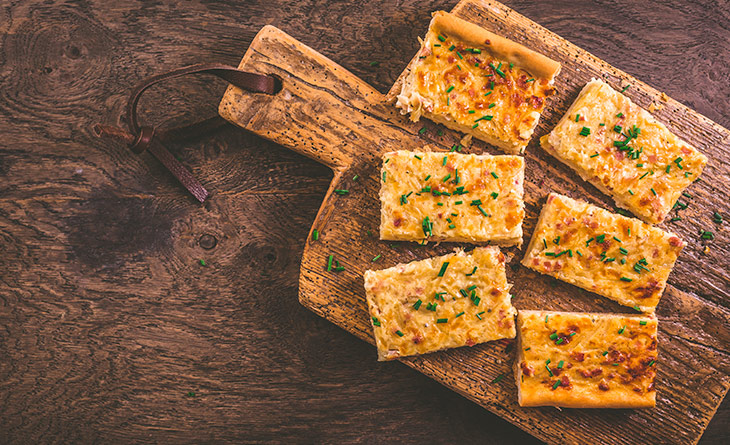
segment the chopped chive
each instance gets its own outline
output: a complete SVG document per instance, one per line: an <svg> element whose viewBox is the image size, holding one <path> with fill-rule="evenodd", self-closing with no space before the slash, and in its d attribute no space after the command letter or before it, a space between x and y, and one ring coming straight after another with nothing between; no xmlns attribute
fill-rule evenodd
<svg viewBox="0 0 730 445"><path fill-rule="evenodd" d="M477 122L483 120L491 121L493 118L493 116L491 115L485 115L475 120L475 122Z"/></svg>
<svg viewBox="0 0 730 445"><path fill-rule="evenodd" d="M359 179L359 175L357 174L355 175L354 175L352 179L353 181L357 181Z"/></svg>
<svg viewBox="0 0 730 445"><path fill-rule="evenodd" d="M496 103L490 103L492 104L488 105L488 109L490 109L496 106Z"/></svg>
<svg viewBox="0 0 730 445"><path fill-rule="evenodd" d="M532 82L536 80L533 78L529 78L531 79L526 80L526 83Z"/></svg>
<svg viewBox="0 0 730 445"><path fill-rule="evenodd" d="M479 124L477 123L476 123L472 125L472 129L473 129L477 128Z"/></svg>
<svg viewBox="0 0 730 445"><path fill-rule="evenodd" d="M653 366L655 364L655 360L653 360L647 365L649 366Z"/></svg>
<svg viewBox="0 0 730 445"><path fill-rule="evenodd" d="M439 44L435 44L432 46L436 47L440 47L443 45Z"/></svg>
<svg viewBox="0 0 730 445"><path fill-rule="evenodd" d="M442 182L446 182L451 176L450 172L449 174L446 175L442 180Z"/></svg>
<svg viewBox="0 0 730 445"><path fill-rule="evenodd" d="M717 212L714 212L713 215L713 222L717 223L715 224L720 224L723 222L723 218L722 215Z"/></svg>
<svg viewBox="0 0 730 445"><path fill-rule="evenodd" d="M634 192L630 189L628 189L629 194L633 196L634 194Z"/></svg>
<svg viewBox="0 0 730 445"><path fill-rule="evenodd" d="M670 171L671 165L667 165L665 171L666 173L670 173Z"/></svg>
<svg viewBox="0 0 730 445"><path fill-rule="evenodd" d="M656 191L652 188L650 189L652 193L656 196L657 195Z"/></svg>
<svg viewBox="0 0 730 445"><path fill-rule="evenodd" d="M381 322L377 319L379 318L373 316L372 319L373 325L376 326L381 326Z"/></svg>
<svg viewBox="0 0 730 445"><path fill-rule="evenodd" d="M448 321L448 319L446 318L438 318L436 322L440 324L443 323L447 323Z"/></svg>
<svg viewBox="0 0 730 445"><path fill-rule="evenodd" d="M456 51L457 56L461 59L463 60L463 56L461 55L459 51Z"/></svg>
<svg viewBox="0 0 730 445"><path fill-rule="evenodd" d="M553 333L551 334L550 334L549 338L552 340L556 340L558 337L557 333Z"/></svg>
<svg viewBox="0 0 730 445"><path fill-rule="evenodd" d="M713 232L705 230L700 230L701 239L710 240L714 239L714 235Z"/></svg>
<svg viewBox="0 0 730 445"><path fill-rule="evenodd" d="M414 303L413 308L416 310L418 310L420 307L422 303L421 299L419 299Z"/></svg>
<svg viewBox="0 0 730 445"><path fill-rule="evenodd" d="M580 251L576 249L576 253L580 256L582 257L583 255Z"/></svg>
<svg viewBox="0 0 730 445"><path fill-rule="evenodd" d="M599 126L605 126L605 123L600 123Z"/></svg>
<svg viewBox="0 0 730 445"><path fill-rule="evenodd" d="M369 63L370 66L373 67L379 66L380 62L374 61Z"/></svg>
<svg viewBox="0 0 730 445"><path fill-rule="evenodd" d="M427 129L425 128L427 127L423 127L417 132L421 135L425 133Z"/></svg>
<svg viewBox="0 0 730 445"><path fill-rule="evenodd" d="M455 87L452 85L453 86L449 86L446 91L448 93L452 91Z"/></svg>
<svg viewBox="0 0 730 445"><path fill-rule="evenodd" d="M543 244L545 249L547 249L547 244L545 239L543 237Z"/></svg>
<svg viewBox="0 0 730 445"><path fill-rule="evenodd" d="M439 277L443 277L446 270L449 265L449 262L444 262L442 265L440 270L437 276Z"/></svg>
<svg viewBox="0 0 730 445"><path fill-rule="evenodd" d="M639 324L643 326L646 325L647 325L647 321L640 321Z"/></svg>
<svg viewBox="0 0 730 445"><path fill-rule="evenodd" d="M442 165L445 166L448 160L447 156L444 156L442 160Z"/></svg>
<svg viewBox="0 0 730 445"><path fill-rule="evenodd" d="M578 122L580 117L580 114L576 114L575 121L576 122Z"/></svg>
<svg viewBox="0 0 730 445"><path fill-rule="evenodd" d="M200 259L199 262L201 266L206 266L206 263L204 259Z"/></svg>
<svg viewBox="0 0 730 445"><path fill-rule="evenodd" d="M492 171L491 174L495 179L497 179L500 177L495 173L497 172Z"/></svg>
<svg viewBox="0 0 730 445"><path fill-rule="evenodd" d="M494 199L496 199L498 197L498 193L497 192L493 192L489 195Z"/></svg>
<svg viewBox="0 0 730 445"><path fill-rule="evenodd" d="M424 179L424 181L428 181L431 177L431 175L427 175Z"/></svg>
<svg viewBox="0 0 730 445"><path fill-rule="evenodd" d="M371 262L375 262L376 261L382 257L382 254L378 254L378 255L374 257L371 261Z"/></svg>
<svg viewBox="0 0 730 445"><path fill-rule="evenodd" d="M458 205L463 204L463 201L457 201L453 204Z"/></svg>
<svg viewBox="0 0 730 445"><path fill-rule="evenodd" d="M459 66L458 64L456 65L457 69L461 70L460 64Z"/></svg>
<svg viewBox="0 0 730 445"><path fill-rule="evenodd" d="M543 322L548 323L548 315L545 316L545 321Z"/></svg>
<svg viewBox="0 0 730 445"><path fill-rule="evenodd" d="M313 229L312 238L315 241L317 241L319 237L319 233L317 229Z"/></svg>
<svg viewBox="0 0 730 445"><path fill-rule="evenodd" d="M604 356L605 356L610 352L606 351L605 351L601 354Z"/></svg>
<svg viewBox="0 0 730 445"><path fill-rule="evenodd" d="M382 174L382 178L383 182L386 182L386 173L388 172L384 171Z"/></svg>
<svg viewBox="0 0 730 445"><path fill-rule="evenodd" d="M468 110L468 114L473 114L477 112L474 110Z"/></svg>
<svg viewBox="0 0 730 445"><path fill-rule="evenodd" d="M618 125L615 125L613 129L615 133L621 133L622 131L622 127Z"/></svg>
<svg viewBox="0 0 730 445"><path fill-rule="evenodd" d="M552 387L553 390L557 389L557 388L561 383L561 381L559 380L557 381L556 381L554 385Z"/></svg>
<svg viewBox="0 0 730 445"><path fill-rule="evenodd" d="M464 315L465 311L464 313L463 311L459 313L454 316L454 318L457 318L463 315Z"/></svg>
<svg viewBox="0 0 730 445"><path fill-rule="evenodd" d="M484 97L489 96L491 94L492 94L493 91L491 91L487 92L485 95L484 93Z"/></svg>
<svg viewBox="0 0 730 445"><path fill-rule="evenodd" d="M344 195L349 193L349 190L345 189L335 189L334 192L340 195Z"/></svg>
<svg viewBox="0 0 730 445"><path fill-rule="evenodd" d="M563 368L564 361L562 359L558 364L558 368L561 369Z"/></svg>
<svg viewBox="0 0 730 445"><path fill-rule="evenodd" d="M450 229L454 229L456 226L453 224L449 224L448 227Z"/></svg>
<svg viewBox="0 0 730 445"><path fill-rule="evenodd" d="M397 330L396 333L398 336L402 337L404 336L404 332L403 334L400 330Z"/></svg>
<svg viewBox="0 0 730 445"><path fill-rule="evenodd" d="M589 157L592 158L599 156L599 153L596 153L592 155Z"/></svg>
<svg viewBox="0 0 730 445"><path fill-rule="evenodd" d="M464 275L468 276L471 276L477 271L478 267L479 266L475 266L471 272Z"/></svg>
<svg viewBox="0 0 730 445"><path fill-rule="evenodd" d="M486 217L487 216L489 215L482 209L481 205L477 205L478 210L482 213L482 215Z"/></svg>
<svg viewBox="0 0 730 445"><path fill-rule="evenodd" d="M620 247L619 250L622 254L626 255L628 254L628 250L622 247Z"/></svg>
<svg viewBox="0 0 730 445"><path fill-rule="evenodd" d="M631 282L634 280L632 279L627 277L623 277L623 276L619 279L622 281L627 282Z"/></svg>
<svg viewBox="0 0 730 445"><path fill-rule="evenodd" d="M622 242L620 239L615 236L611 237L616 241L620 243Z"/></svg>
<svg viewBox="0 0 730 445"><path fill-rule="evenodd" d="M642 163L637 163L636 166L637 167L641 168L641 166L642 168L644 164Z"/></svg>
<svg viewBox="0 0 730 445"><path fill-rule="evenodd" d="M579 133L580 135L585 137L586 136L590 135L591 131L590 128L584 126Z"/></svg>
<svg viewBox="0 0 730 445"><path fill-rule="evenodd" d="M446 38L443 36L439 34L437 37L439 41L444 42L445 42Z"/></svg>
<svg viewBox="0 0 730 445"><path fill-rule="evenodd" d="M623 93L632 85L630 84L628 85L626 85L621 91L621 93Z"/></svg>
<svg viewBox="0 0 730 445"><path fill-rule="evenodd" d="M449 51L453 51L455 49L455 45L451 45L453 46L449 47Z"/></svg>
<svg viewBox="0 0 730 445"><path fill-rule="evenodd" d="M500 374L494 379L493 379L491 383L494 384L500 381L504 376L504 374Z"/></svg>
<svg viewBox="0 0 730 445"><path fill-rule="evenodd" d="M603 244L605 240L605 234L601 234L596 237L596 242L600 244Z"/></svg>
<svg viewBox="0 0 730 445"><path fill-rule="evenodd" d="M682 218L679 216L674 216L676 217L672 217L669 221L669 222L673 222L680 221Z"/></svg>
<svg viewBox="0 0 730 445"><path fill-rule="evenodd" d="M333 256L334 255L330 255L328 256L327 271L331 271L332 270Z"/></svg>
<svg viewBox="0 0 730 445"><path fill-rule="evenodd" d="M623 326L623 327L618 330L618 334L623 334L624 330L625 332L626 325Z"/></svg>

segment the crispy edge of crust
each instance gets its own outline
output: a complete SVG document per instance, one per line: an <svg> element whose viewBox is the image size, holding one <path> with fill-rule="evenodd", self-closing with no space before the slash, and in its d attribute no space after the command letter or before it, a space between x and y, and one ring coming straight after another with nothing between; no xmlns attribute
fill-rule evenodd
<svg viewBox="0 0 730 445"><path fill-rule="evenodd" d="M468 238L437 236L432 237L428 240L436 242L466 242L482 246L487 246L491 245L503 247L517 246L519 249L523 243L523 232L522 225L524 221L524 214L523 219L510 233L511 236L497 237L487 240L483 240L477 241L472 238ZM384 198L384 186L382 183L379 191L380 207L380 216L379 237L381 240L394 241L410 241L417 242L422 240L406 236L384 236L385 221ZM522 163L518 176L520 180L520 184L517 190L521 198L521 207L524 213L524 175L525 165L524 158L518 157ZM426 145L421 149L425 152L434 152L436 151L431 145ZM406 150L398 150L396 151L384 153L380 159L384 159L388 156L399 151L408 151ZM492 156L487 154L480 154L476 156ZM381 167L381 176L384 167L384 163Z"/></svg>
<svg viewBox="0 0 730 445"><path fill-rule="evenodd" d="M597 293L593 290L571 278L565 277L560 277L554 273L548 273L542 270L538 270L530 265L528 260L533 258L532 252L537 239L537 230L543 223L549 209L549 204L552 199L556 199L567 200L571 206L580 205L586 208L594 208L598 211L602 211L614 217L621 218L629 218L622 215L615 214L603 208L578 199L574 199L552 191L548 196L547 200L541 211L539 218L524 257L521 262L522 265L541 274L550 276L575 286L596 294L625 306L632 307L636 305L623 298ZM676 258L663 281L659 293L659 297L655 305L637 305L642 312L648 314L654 313L663 295L670 274L676 261ZM649 230L657 230L663 232L667 238L673 236L678 238L682 243L680 250L677 254L677 258L685 244L680 237L673 232L649 225Z"/></svg>
<svg viewBox="0 0 730 445"><path fill-rule="evenodd" d="M512 63L530 72L533 76L547 79L551 82L559 72L561 67L560 63L513 41L497 35L475 24L459 18L445 11L437 11L432 14L432 19L429 29L440 30L448 35L452 35L467 43L487 49L489 53L496 57ZM490 43L486 43L487 39Z"/></svg>
<svg viewBox="0 0 730 445"><path fill-rule="evenodd" d="M524 351L522 347L522 325L524 321L523 315L538 315L538 319L555 314L588 316L602 318L617 317L656 318L652 313L643 316L615 313L559 312L555 311L519 310L517 318L516 327L518 355L514 365L518 392L518 404L522 407L529 407L550 406L572 408L652 408L656 406L656 391L652 391L643 396L627 397L623 394L612 393L600 394L593 393L578 395L571 393L530 394L526 397L522 392L521 381L521 369L519 364L524 360Z"/></svg>
<svg viewBox="0 0 730 445"><path fill-rule="evenodd" d="M526 139L518 138L514 138L509 141L496 138L486 132L471 127L467 125L463 125L453 120L447 118L442 115L433 113L423 110L421 113L424 117L436 123L444 125L448 128L462 133L469 134L476 138L496 147L511 155L516 155L523 154L531 138ZM540 118L538 118L529 136L531 136ZM410 89L411 84L407 84Z"/></svg>
<svg viewBox="0 0 730 445"><path fill-rule="evenodd" d="M381 338L376 334L375 327L372 317L373 317L373 313L377 306L374 299L374 295L371 290L374 284L372 280L376 280L377 271L371 270L366 270L363 275L364 287L366 294L366 300L368 307L368 316L372 329L373 337L375 341L375 345L377 350L378 361L383 361L387 360L385 352L385 346L383 343Z"/></svg>

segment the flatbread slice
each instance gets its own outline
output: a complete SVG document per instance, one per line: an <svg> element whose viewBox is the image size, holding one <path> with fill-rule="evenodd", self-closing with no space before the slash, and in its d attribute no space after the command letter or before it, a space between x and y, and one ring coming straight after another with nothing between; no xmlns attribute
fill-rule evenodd
<svg viewBox="0 0 730 445"><path fill-rule="evenodd" d="M497 339L515 338L514 316L516 312L512 305L505 270L505 258L497 246L475 248L470 254L458 249L452 254L399 265L380 271L367 270L364 275L366 295L380 361L463 346L469 346Z"/></svg>
<svg viewBox="0 0 730 445"><path fill-rule="evenodd" d="M497 156L423 151L419 152L398 151L387 153L383 157L380 194L381 206L380 238L386 240L417 241L423 243L430 241L443 241L485 243L509 246L522 244L522 222L524 218L523 188L524 180L524 158L517 156Z"/></svg>
<svg viewBox="0 0 730 445"><path fill-rule="evenodd" d="M418 56L409 66L395 105L405 114L410 113L410 120L418 121L421 116L494 145L511 154L522 153L532 136L548 97L554 94L553 81L560 69L559 63L516 43L443 11L436 11L433 17Z"/></svg>
<svg viewBox="0 0 730 445"><path fill-rule="evenodd" d="M550 154L573 169L583 178L614 199L617 206L628 210L646 222L654 224L662 222L685 189L700 176L708 158L672 133L649 113L632 102L629 98L614 90L604 82L594 79L585 86L575 101L554 129L540 140L541 146Z"/></svg>
<svg viewBox="0 0 730 445"><path fill-rule="evenodd" d="M580 313L520 310L517 318L518 334L518 349L515 370L519 404L524 407L547 406L578 408L645 408L654 407L656 403L657 321L654 316L631 316L619 314Z"/></svg>
<svg viewBox="0 0 730 445"><path fill-rule="evenodd" d="M673 266L684 244L677 235L646 224L637 219L614 214L596 206L551 192L542 211L522 264L529 268L593 292L643 312L653 312L658 304Z"/></svg>

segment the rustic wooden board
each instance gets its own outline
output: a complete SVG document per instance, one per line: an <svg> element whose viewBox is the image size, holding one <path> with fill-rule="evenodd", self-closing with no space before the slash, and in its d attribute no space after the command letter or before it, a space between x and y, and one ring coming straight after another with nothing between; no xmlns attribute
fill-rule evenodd
<svg viewBox="0 0 730 445"><path fill-rule="evenodd" d="M462 1L453 11L458 15L526 45L562 62L563 70L557 81L558 95L552 99L528 149L525 194L527 209L525 232L530 235L545 196L553 189L612 209L610 200L543 152L535 142L557 122L587 80L599 76L618 88L631 84L626 94L645 108L653 102L662 106L654 115L711 158L701 180L688 190L693 197L689 208L680 212L684 219L669 227L689 242L672 274L657 313L660 319L660 353L657 408L650 410L558 410L551 408L520 408L516 403L516 388L511 378L512 341L502 341L401 360L542 439L554 443L632 442L665 443L696 443L730 386L730 361L728 319L730 315L730 280L727 269L728 246L726 229L711 222L713 212L729 215L730 178L721 161L730 157L730 132L704 117L584 51L497 2ZM332 167L335 175L313 226L322 233L318 242L308 241L303 254L299 285L300 301L306 307L366 341L373 342L364 297L362 274L367 268L381 268L450 251L455 244L421 247L414 244L378 241L379 154L389 150L417 148L427 142L446 149L460 137L444 128L444 137L437 136L436 126L428 122L412 124L391 106L392 95L382 95L346 70L275 28L266 26L253 41L239 67L280 76L285 88L276 96L250 94L230 87L221 103L221 114L246 129ZM505 251L513 257L509 274L517 308L626 312L624 307L516 265L523 252L513 248ZM697 235L699 228L711 228L717 234L709 252L702 252L705 244ZM331 253L347 267L344 272L325 272L325 261ZM499 153L479 142L466 151ZM351 190L343 197L331 192L338 187ZM493 379L503 373L509 376L492 385ZM376 264L370 260L378 254L384 255ZM428 130L421 136L417 131L424 126Z"/></svg>

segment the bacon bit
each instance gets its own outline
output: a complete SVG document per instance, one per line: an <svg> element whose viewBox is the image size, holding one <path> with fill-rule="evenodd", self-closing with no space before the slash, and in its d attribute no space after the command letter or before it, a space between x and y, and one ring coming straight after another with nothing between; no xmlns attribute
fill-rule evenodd
<svg viewBox="0 0 730 445"><path fill-rule="evenodd" d="M656 350L657 348L657 342L656 338L652 337L652 341L647 347L648 350Z"/></svg>
<svg viewBox="0 0 730 445"><path fill-rule="evenodd" d="M525 362L523 360L520 365L523 374L531 378L534 374L535 370Z"/></svg>
<svg viewBox="0 0 730 445"><path fill-rule="evenodd" d="M575 351L571 353L571 359L578 362L583 362L585 358L585 354L581 352Z"/></svg>
<svg viewBox="0 0 730 445"><path fill-rule="evenodd" d="M485 45L490 45L491 43L489 39L486 39L484 42Z"/></svg>
<svg viewBox="0 0 730 445"><path fill-rule="evenodd" d="M528 79L527 75L523 74L516 81L519 88L523 90L526 89L527 85L528 85L527 80Z"/></svg>
<svg viewBox="0 0 730 445"><path fill-rule="evenodd" d="M493 296L499 296L501 294L501 290L497 288L495 288L489 293Z"/></svg>
<svg viewBox="0 0 730 445"><path fill-rule="evenodd" d="M657 161L657 156L654 154L652 154L648 156L648 158L649 162L654 163L658 162Z"/></svg>
<svg viewBox="0 0 730 445"><path fill-rule="evenodd" d="M488 106L488 104L484 102L476 102L474 108L480 110L486 109Z"/></svg>
<svg viewBox="0 0 730 445"><path fill-rule="evenodd" d="M610 380L616 377L618 375L614 372L611 372L608 376L609 380Z"/></svg>
<svg viewBox="0 0 730 445"><path fill-rule="evenodd" d="M471 87L468 91L469 96L473 99L476 97L476 91L472 88Z"/></svg>
<svg viewBox="0 0 730 445"><path fill-rule="evenodd" d="M636 288L633 290L637 297L643 299L649 298L653 296L656 292L660 290L660 285L657 280L652 278L646 286Z"/></svg>
<svg viewBox="0 0 730 445"><path fill-rule="evenodd" d="M647 388L647 391L650 392L655 390L655 386L653 381L650 383L649 384Z"/></svg>
<svg viewBox="0 0 730 445"><path fill-rule="evenodd" d="M593 229L596 229L598 226L598 222L588 217L585 217L583 220L583 224Z"/></svg>
<svg viewBox="0 0 730 445"><path fill-rule="evenodd" d="M421 52L421 56L422 56L426 57L431 55L432 53L431 48L429 47L424 47L422 51Z"/></svg>
<svg viewBox="0 0 730 445"><path fill-rule="evenodd" d="M534 109L541 109L544 105L544 98L537 96L534 95L529 98L530 103Z"/></svg>
<svg viewBox="0 0 730 445"><path fill-rule="evenodd" d="M626 153L627 152L615 150L617 151L614 151L614 157L619 161L625 160L626 156L625 152Z"/></svg>
<svg viewBox="0 0 730 445"><path fill-rule="evenodd" d="M646 206L652 202L652 199L648 197L644 196L646 197L642 197L639 202L641 206Z"/></svg>
<svg viewBox="0 0 730 445"><path fill-rule="evenodd" d="M692 153L692 151L688 148L683 146L681 149L681 152L686 155L688 155Z"/></svg>
<svg viewBox="0 0 730 445"><path fill-rule="evenodd" d="M514 92L516 93L512 93L511 98L512 104L516 107L517 107L521 106L524 102L524 100L523 96L518 93Z"/></svg>
<svg viewBox="0 0 730 445"><path fill-rule="evenodd" d="M567 389L571 389L572 387L570 380L567 375L561 378L561 386Z"/></svg>
<svg viewBox="0 0 730 445"><path fill-rule="evenodd" d="M605 363L621 363L627 360L627 355L617 350L613 349L614 350L610 350Z"/></svg>
<svg viewBox="0 0 730 445"><path fill-rule="evenodd" d="M562 373L563 369L555 367L551 368L550 367L551 372L557 377L558 376Z"/></svg>
<svg viewBox="0 0 730 445"><path fill-rule="evenodd" d="M682 244L681 240L677 237L675 236L671 236L668 241L671 246L676 247L680 247Z"/></svg>
<svg viewBox="0 0 730 445"><path fill-rule="evenodd" d="M583 369L579 371L581 375L585 378L593 378L602 374L604 369L600 368L595 368L591 370L587 370Z"/></svg>
<svg viewBox="0 0 730 445"><path fill-rule="evenodd" d="M497 258L500 263L504 263L506 258L505 257L503 253L503 252L500 251L498 254Z"/></svg>
<svg viewBox="0 0 730 445"><path fill-rule="evenodd" d="M608 383L604 380L606 379L603 379L599 382L598 387L599 389L603 391L608 391L609 389Z"/></svg>
<svg viewBox="0 0 730 445"><path fill-rule="evenodd" d="M555 199L555 195L552 195L552 194L548 197L547 202L550 203Z"/></svg>
<svg viewBox="0 0 730 445"><path fill-rule="evenodd" d="M419 344L423 339L423 338L420 334L416 334L413 338L413 343L415 344Z"/></svg>
<svg viewBox="0 0 730 445"><path fill-rule="evenodd" d="M468 346L474 346L476 344L474 340L470 338L468 338L465 343Z"/></svg>
<svg viewBox="0 0 730 445"><path fill-rule="evenodd" d="M450 63L450 64L455 62L456 60L456 59L453 55L449 55L447 59L448 63Z"/></svg>
<svg viewBox="0 0 730 445"><path fill-rule="evenodd" d="M506 319L506 315L504 310L500 309L498 313L498 321L497 323L499 327L503 328L507 328L511 326L511 319Z"/></svg>
<svg viewBox="0 0 730 445"><path fill-rule="evenodd" d="M535 266L539 266L540 260L537 258L533 258L532 261L532 265Z"/></svg>
<svg viewBox="0 0 730 445"><path fill-rule="evenodd" d="M402 218L398 217L396 218L395 218L393 223L395 227L399 227L402 223L403 222Z"/></svg>

